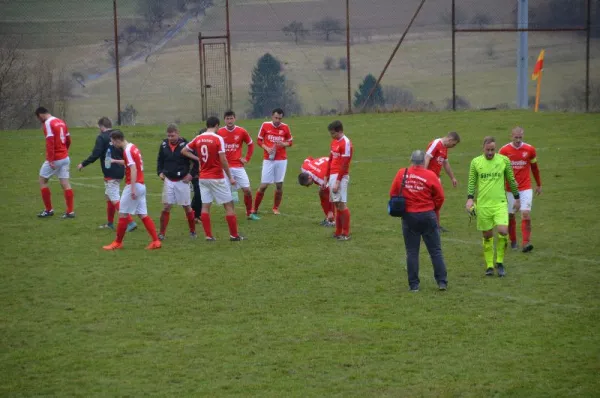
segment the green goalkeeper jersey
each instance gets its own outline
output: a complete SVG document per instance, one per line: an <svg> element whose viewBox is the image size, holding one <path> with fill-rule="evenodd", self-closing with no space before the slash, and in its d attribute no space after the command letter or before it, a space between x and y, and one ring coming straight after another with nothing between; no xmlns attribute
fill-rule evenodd
<svg viewBox="0 0 600 398"><path fill-rule="evenodd" d="M518 186L508 157L496 153L490 161L483 155L478 156L471 161L469 173L468 186L468 194L469 198L473 198L477 190L477 207L495 207L501 205L506 205L505 180L509 183L510 187L515 199L519 198Z"/></svg>

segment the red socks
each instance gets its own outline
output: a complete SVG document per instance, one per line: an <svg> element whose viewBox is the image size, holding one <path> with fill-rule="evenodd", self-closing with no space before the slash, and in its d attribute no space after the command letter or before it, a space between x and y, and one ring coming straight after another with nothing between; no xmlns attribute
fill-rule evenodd
<svg viewBox="0 0 600 398"><path fill-rule="evenodd" d="M74 202L74 194L72 189L66 189L68 190L64 190L64 196L66 204L66 213L71 213L73 212Z"/></svg>
<svg viewBox="0 0 600 398"><path fill-rule="evenodd" d="M531 220L529 219L523 219L521 223L522 235L523 241L523 245L525 245L530 242L531 226Z"/></svg>
<svg viewBox="0 0 600 398"><path fill-rule="evenodd" d="M211 224L210 215L209 213L205 213L203 212L200 217L205 234L206 237L209 238L213 237L212 234Z"/></svg>
<svg viewBox="0 0 600 398"><path fill-rule="evenodd" d="M41 194L45 208L46 211L50 211L52 210L51 195L50 189L47 187L43 188L41 188Z"/></svg>
<svg viewBox="0 0 600 398"><path fill-rule="evenodd" d="M189 212L186 212L186 215L190 232L193 233L195 233L195 215L193 210Z"/></svg>
<svg viewBox="0 0 600 398"><path fill-rule="evenodd" d="M327 218L330 211L332 205L329 200L329 195L328 191L324 190L320 190L319 193L320 201L322 209Z"/></svg>
<svg viewBox="0 0 600 398"><path fill-rule="evenodd" d="M511 242L515 242L517 241L516 230L516 219L514 214L509 214L509 238Z"/></svg>
<svg viewBox="0 0 600 398"><path fill-rule="evenodd" d="M238 237L237 219L235 214L231 215L226 215L226 220L229 228L230 236L233 237Z"/></svg>
<svg viewBox="0 0 600 398"><path fill-rule="evenodd" d="M164 211L162 211L160 218L160 234L164 235L166 232L167 227L170 219L170 212Z"/></svg>
<svg viewBox="0 0 600 398"><path fill-rule="evenodd" d="M335 218L335 224L336 222L335 229L335 235L342 235L342 211L337 210Z"/></svg>
<svg viewBox="0 0 600 398"><path fill-rule="evenodd" d="M153 242L158 240L158 236L157 234L155 225L151 217L147 216L142 219L142 220L147 231L151 237Z"/></svg>
<svg viewBox="0 0 600 398"><path fill-rule="evenodd" d="M252 195L250 194L244 194L244 201L246 209L246 215L248 216L251 214L252 210Z"/></svg>
<svg viewBox="0 0 600 398"><path fill-rule="evenodd" d="M350 234L350 210L347 208L341 212L342 214L342 218L341 216L342 222L342 235L349 236Z"/></svg>
<svg viewBox="0 0 600 398"><path fill-rule="evenodd" d="M114 218L116 210L115 206L109 199L106 203L107 220L108 224L113 224L114 222Z"/></svg>
<svg viewBox="0 0 600 398"><path fill-rule="evenodd" d="M254 207L254 212L258 212L259 207L263 199L264 195L264 193L259 191L257 191L255 196Z"/></svg>
<svg viewBox="0 0 600 398"><path fill-rule="evenodd" d="M281 191L275 191L274 196L274 209L278 209L281 203L282 199L283 192Z"/></svg>
<svg viewBox="0 0 600 398"><path fill-rule="evenodd" d="M122 243L127 229L128 223L128 219L126 218L119 218L117 229L117 231L116 242L121 243Z"/></svg>

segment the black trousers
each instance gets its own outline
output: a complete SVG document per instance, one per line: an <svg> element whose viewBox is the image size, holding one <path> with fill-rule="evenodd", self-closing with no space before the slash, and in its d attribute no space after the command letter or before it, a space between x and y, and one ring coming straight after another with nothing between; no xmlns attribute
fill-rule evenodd
<svg viewBox="0 0 600 398"><path fill-rule="evenodd" d="M194 211L196 219L197 218L199 218L201 213L202 207L201 192L200 194L199 180L198 178L194 178L193 180L192 178L192 184L194 192L194 195L192 201L191 206Z"/></svg>
<svg viewBox="0 0 600 398"><path fill-rule="evenodd" d="M421 238L422 237L431 258L434 269L434 275L435 279L438 283L442 282L447 283L447 275L446 266L442 255L441 242L435 211L429 211L418 213L407 213L403 218L402 223L407 259L408 282L410 287L418 287L420 282L419 277L419 254Z"/></svg>

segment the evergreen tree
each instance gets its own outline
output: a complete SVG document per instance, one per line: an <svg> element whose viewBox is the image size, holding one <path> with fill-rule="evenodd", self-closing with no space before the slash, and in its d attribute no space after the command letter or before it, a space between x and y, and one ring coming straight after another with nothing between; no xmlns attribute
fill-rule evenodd
<svg viewBox="0 0 600 398"><path fill-rule="evenodd" d="M360 85L358 89L355 93L354 108L361 108L363 104L367 98L372 88L377 84L377 86L368 102L365 107L365 111L379 107L383 107L385 104L385 99L383 93L382 87L378 84L376 78L372 74L368 74Z"/></svg>
<svg viewBox="0 0 600 398"><path fill-rule="evenodd" d="M252 73L252 80L250 88L250 102L252 107L250 111L251 115L258 118L271 115L272 109L280 107L285 110L286 116L301 113L302 107L299 101L297 93L292 82L288 81L282 70L281 62L274 57L269 53L265 53L258 61Z"/></svg>

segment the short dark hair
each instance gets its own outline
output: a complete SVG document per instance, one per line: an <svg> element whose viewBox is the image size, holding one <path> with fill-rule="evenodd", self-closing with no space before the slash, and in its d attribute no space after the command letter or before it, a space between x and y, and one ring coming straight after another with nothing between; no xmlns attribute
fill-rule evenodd
<svg viewBox="0 0 600 398"><path fill-rule="evenodd" d="M97 123L99 127L104 127L108 129L112 128L112 124L111 120L107 117L101 117L98 121L98 123Z"/></svg>
<svg viewBox="0 0 600 398"><path fill-rule="evenodd" d="M202 134L206 132L208 130L205 128L201 128L198 133L198 134Z"/></svg>
<svg viewBox="0 0 600 398"><path fill-rule="evenodd" d="M307 186L309 182L310 175L307 173L303 172L298 175L298 183L303 186Z"/></svg>
<svg viewBox="0 0 600 398"><path fill-rule="evenodd" d="M38 116L42 114L48 114L49 112L47 108L39 106L35 111L36 116Z"/></svg>
<svg viewBox="0 0 600 398"><path fill-rule="evenodd" d="M224 118L231 116L236 117L236 115L234 111L233 110L229 110L224 113Z"/></svg>
<svg viewBox="0 0 600 398"><path fill-rule="evenodd" d="M115 130L110 133L110 138L114 140L121 141L122 141L126 138L125 137L122 131L118 130Z"/></svg>
<svg viewBox="0 0 600 398"><path fill-rule="evenodd" d="M485 148L485 145L496 142L495 138L492 136L486 136L483 141L483 145Z"/></svg>
<svg viewBox="0 0 600 398"><path fill-rule="evenodd" d="M283 116L284 116L284 112L283 109L279 108L276 108L272 110L272 115L276 113L281 114Z"/></svg>
<svg viewBox="0 0 600 398"><path fill-rule="evenodd" d="M448 133L447 137L452 140L457 142L458 144L460 141L460 137L458 133L454 131Z"/></svg>
<svg viewBox="0 0 600 398"><path fill-rule="evenodd" d="M210 116L206 121L206 127L208 128L212 128L216 127L220 125L220 121L218 117L214 116Z"/></svg>
<svg viewBox="0 0 600 398"><path fill-rule="evenodd" d="M337 120L332 122L328 125L328 131L333 131L338 132L343 131L343 125L341 121Z"/></svg>

